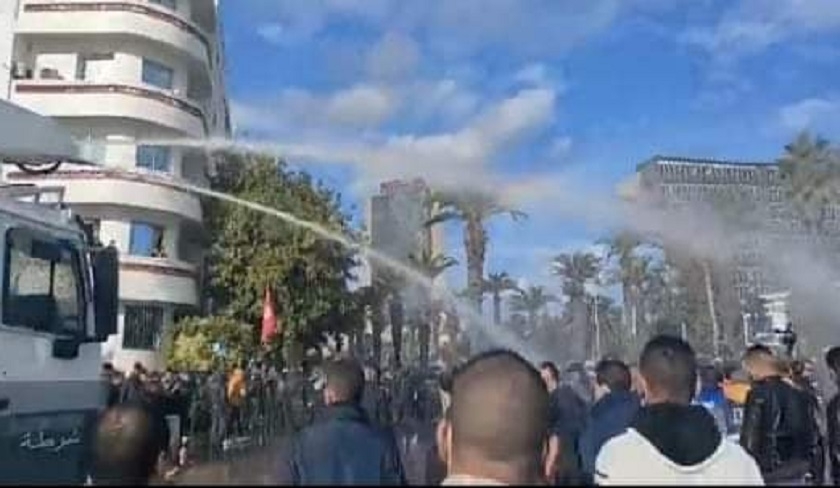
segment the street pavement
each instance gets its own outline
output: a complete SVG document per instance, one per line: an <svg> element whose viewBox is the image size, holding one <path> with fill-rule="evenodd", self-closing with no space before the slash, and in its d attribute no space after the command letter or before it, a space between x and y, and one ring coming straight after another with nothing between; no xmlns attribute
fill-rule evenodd
<svg viewBox="0 0 840 488"><path fill-rule="evenodd" d="M212 462L189 468L179 475L171 482L176 485L278 485L288 480L283 480L287 456L289 439L287 438L272 446L251 449L248 453L233 455L227 460ZM425 485L425 454L431 445L433 429L419 429L398 428L397 435L407 479L410 485Z"/></svg>

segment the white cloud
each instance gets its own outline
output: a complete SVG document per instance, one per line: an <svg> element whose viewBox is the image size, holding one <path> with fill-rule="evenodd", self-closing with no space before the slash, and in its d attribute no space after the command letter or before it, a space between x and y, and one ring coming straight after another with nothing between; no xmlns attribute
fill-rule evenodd
<svg viewBox="0 0 840 488"><path fill-rule="evenodd" d="M282 24L277 22L263 24L257 27L257 35L267 42L273 44L279 44L283 42L284 38L284 34L286 34L286 30Z"/></svg>
<svg viewBox="0 0 840 488"><path fill-rule="evenodd" d="M404 114L418 122L434 120L445 126L458 125L464 123L467 118L475 114L479 107L480 101L479 95L465 87L455 79L448 78L428 83L423 81L414 83L408 90L406 106L411 108L414 114Z"/></svg>
<svg viewBox="0 0 840 488"><path fill-rule="evenodd" d="M514 75L514 80L519 82L538 86L547 84L549 82L548 69L544 63L533 63L524 67Z"/></svg>
<svg viewBox="0 0 840 488"><path fill-rule="evenodd" d="M547 89L525 89L508 98L488 104L458 130L428 134L376 135L342 132L338 130L321 130L311 134L302 127L316 120L323 120L324 116L315 115L314 111L326 107L329 114L330 103L313 97L309 92L285 93L284 109L238 103L234 103L234 115L236 124L240 130L253 130L271 134L274 139L288 142L256 148L274 151L293 160L329 163L341 163L353 165L359 173L358 190L367 191L384 179L420 176L438 185L492 185L496 183L489 166L501 151L524 141L548 127L553 120L556 93ZM356 104L346 104L347 113L355 113ZM304 118L298 119L290 116L290 110ZM308 110L311 120L303 117ZM356 95L356 102L365 97ZM327 100L336 100L336 96L331 96Z"/></svg>
<svg viewBox="0 0 840 488"><path fill-rule="evenodd" d="M258 3L254 15L262 22L283 25L283 42L304 42L324 31L332 19L339 18L350 19L367 27L399 31L409 35L424 35L428 41L423 44L446 56L464 56L489 47L497 47L522 55L557 55L606 30L625 11L651 12L674 7L673 3L661 0L588 0L583 2L530 0L427 0L415 2L400 0L300 0L264 2ZM267 36L276 43L277 36Z"/></svg>
<svg viewBox="0 0 840 488"><path fill-rule="evenodd" d="M414 73L420 58L420 50L416 43L411 37L395 32L387 32L368 52L366 63L369 76L375 79L400 79Z"/></svg>
<svg viewBox="0 0 840 488"><path fill-rule="evenodd" d="M562 158L568 155L572 147L573 141L571 137L567 136L560 136L553 139L549 147L548 153L551 158Z"/></svg>
<svg viewBox="0 0 840 488"><path fill-rule="evenodd" d="M681 38L684 42L698 46L720 59L735 59L745 55L761 52L768 47L784 38L785 33L781 25L769 22L742 20L734 20L720 23L712 28L694 28L686 32Z"/></svg>
<svg viewBox="0 0 840 488"><path fill-rule="evenodd" d="M792 131L797 131L807 129L817 129L832 124L833 127L837 127L840 119L840 100L823 98L810 98L782 107L779 112L779 123L785 129Z"/></svg>
<svg viewBox="0 0 840 488"><path fill-rule="evenodd" d="M697 46L706 51L718 62L727 62L764 51L768 47L797 37L840 30L840 7L837 0L738 0L712 25L688 30L679 38L685 43Z"/></svg>
<svg viewBox="0 0 840 488"><path fill-rule="evenodd" d="M352 127L377 127L390 117L396 108L396 101L386 88L364 85L360 85L337 93L329 98L326 102L325 110L327 119L337 125Z"/></svg>
<svg viewBox="0 0 840 488"><path fill-rule="evenodd" d="M238 129L268 134L284 136L317 132L342 131L377 128L387 121L395 112L400 102L388 87L377 85L360 84L328 94L318 94L305 89L291 88L282 90L277 97L251 102L236 100L232 103L233 120Z"/></svg>

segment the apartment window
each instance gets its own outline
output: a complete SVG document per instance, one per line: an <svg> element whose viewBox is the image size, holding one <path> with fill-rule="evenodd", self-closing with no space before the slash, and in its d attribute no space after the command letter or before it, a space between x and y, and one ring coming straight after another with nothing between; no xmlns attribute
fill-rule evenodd
<svg viewBox="0 0 840 488"><path fill-rule="evenodd" d="M158 349L163 329L164 314L162 307L151 305L126 305L125 309L123 333L123 348L128 349L152 351Z"/></svg>
<svg viewBox="0 0 840 488"><path fill-rule="evenodd" d="M102 139L98 139L88 138L88 139L81 141L79 145L79 151L81 158L94 163L104 163L107 152L107 142Z"/></svg>
<svg viewBox="0 0 840 488"><path fill-rule="evenodd" d="M77 252L63 243L35 235L23 229L12 229L5 234L7 240L5 261L3 323L13 326L30 328L44 332L68 333L79 334L84 333L84 284Z"/></svg>
<svg viewBox="0 0 840 488"><path fill-rule="evenodd" d="M151 3L163 6L172 10L176 10L177 6L177 1L175 0L147 0Z"/></svg>
<svg viewBox="0 0 840 488"><path fill-rule="evenodd" d="M170 172L171 168L171 151L169 147L163 146L152 146L142 145L137 147L136 160L136 167L161 172Z"/></svg>
<svg viewBox="0 0 840 488"><path fill-rule="evenodd" d="M77 80L95 81L107 78L107 70L115 58L114 53L87 53L83 54L79 54L78 57L75 76Z"/></svg>
<svg viewBox="0 0 840 488"><path fill-rule="evenodd" d="M152 224L141 222L131 222L129 254L136 256L155 257L165 257L165 253L163 249L163 228Z"/></svg>
<svg viewBox="0 0 840 488"><path fill-rule="evenodd" d="M144 58L142 68L142 81L147 84L160 88L170 90L173 88L174 73L172 69L160 63Z"/></svg>

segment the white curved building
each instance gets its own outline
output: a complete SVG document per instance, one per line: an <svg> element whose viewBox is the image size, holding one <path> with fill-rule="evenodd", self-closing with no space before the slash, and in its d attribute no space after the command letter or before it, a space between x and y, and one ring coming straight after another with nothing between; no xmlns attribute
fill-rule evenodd
<svg viewBox="0 0 840 488"><path fill-rule="evenodd" d="M230 126L224 81L224 58L217 0L0 0L0 92L14 103L59 121L82 145L84 158L103 164L99 169L63 167L56 173L37 179L5 170L7 180L45 182L66 186L65 200L97 229L102 243L114 242L121 252L120 294L123 304L119 335L110 339L104 357L124 369L139 361L153 369L162 366L159 348L164 329L180 315L197 312L205 243L200 202L195 196L107 168L117 168L206 184L210 160L204 151L157 144L153 142L229 135Z"/></svg>

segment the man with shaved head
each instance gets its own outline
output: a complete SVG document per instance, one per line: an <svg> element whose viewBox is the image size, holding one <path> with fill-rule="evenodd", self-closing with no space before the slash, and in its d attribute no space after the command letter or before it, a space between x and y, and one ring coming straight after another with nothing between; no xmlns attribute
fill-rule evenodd
<svg viewBox="0 0 840 488"><path fill-rule="evenodd" d="M439 443L446 457L448 474L442 485L523 484L543 484L549 426L549 397L539 372L520 356L510 351L492 351L472 358L457 374L452 383L451 402L446 416L438 430Z"/></svg>
<svg viewBox="0 0 840 488"><path fill-rule="evenodd" d="M140 406L123 405L107 409L98 422L95 435L92 479L95 485L148 485L156 471L159 458L166 446L167 441L153 413L147 409Z"/></svg>

